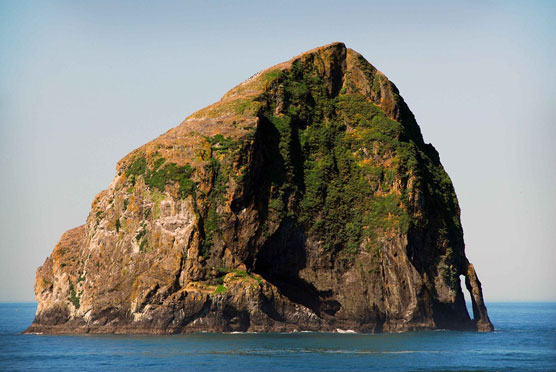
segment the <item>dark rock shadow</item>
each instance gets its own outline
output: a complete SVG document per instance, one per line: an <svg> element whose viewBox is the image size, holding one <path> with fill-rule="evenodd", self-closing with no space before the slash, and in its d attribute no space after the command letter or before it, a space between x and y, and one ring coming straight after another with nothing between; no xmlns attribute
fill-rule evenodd
<svg viewBox="0 0 556 372"><path fill-rule="evenodd" d="M282 221L280 226L277 230L265 243L259 250L254 263L254 271L260 275L266 280L277 287L283 295L287 297L292 301L302 305L310 309L318 315L320 315L321 309L321 304L318 290L311 284L299 277L299 271L305 267L307 262L306 249L306 239L304 231L295 222L287 218ZM332 314L339 309L339 303L330 303L322 309L329 314Z"/></svg>

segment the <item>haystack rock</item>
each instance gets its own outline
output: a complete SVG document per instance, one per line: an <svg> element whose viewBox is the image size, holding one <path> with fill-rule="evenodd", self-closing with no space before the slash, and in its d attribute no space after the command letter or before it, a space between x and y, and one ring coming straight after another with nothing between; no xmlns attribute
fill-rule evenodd
<svg viewBox="0 0 556 372"><path fill-rule="evenodd" d="M64 233L51 255L37 271L35 289L38 306L34 321L26 333L134 333L157 334L200 332L254 331L258 332L325 331L391 332L430 329L492 330L476 271L466 258L458 203L454 189L434 147L423 140L418 124L393 83L361 56L340 42L312 50L254 75L225 94L220 101L197 112L166 133L135 150L118 162L114 181L96 196L86 223ZM472 318L467 312L460 280L462 275L473 302Z"/></svg>

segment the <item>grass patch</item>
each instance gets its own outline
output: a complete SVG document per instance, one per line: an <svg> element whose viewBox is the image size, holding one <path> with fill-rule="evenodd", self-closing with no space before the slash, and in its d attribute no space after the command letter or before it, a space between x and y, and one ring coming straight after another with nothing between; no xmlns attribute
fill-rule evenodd
<svg viewBox="0 0 556 372"><path fill-rule="evenodd" d="M217 287L213 293L214 294L219 294L224 293L228 291L228 288L221 284L217 286Z"/></svg>
<svg viewBox="0 0 556 372"><path fill-rule="evenodd" d="M75 290L73 282L70 282L69 287L70 296L68 299L74 306L77 309L79 309L80 305L80 296L78 296Z"/></svg>
<svg viewBox="0 0 556 372"><path fill-rule="evenodd" d="M153 218L157 220L160 216L160 207L161 201L165 199L165 194L156 189L152 191L152 199L154 203L153 212Z"/></svg>
<svg viewBox="0 0 556 372"><path fill-rule="evenodd" d="M136 178L140 176L144 177L145 183L151 190L157 190L163 193L167 184L174 183L179 183L179 194L180 198L185 198L190 195L194 195L196 190L196 183L191 178L194 170L188 163L184 166L179 166L175 163L171 163L165 164L165 158L157 158L154 163L152 168L148 168L145 157L137 157L126 171L126 176L131 184L134 185Z"/></svg>

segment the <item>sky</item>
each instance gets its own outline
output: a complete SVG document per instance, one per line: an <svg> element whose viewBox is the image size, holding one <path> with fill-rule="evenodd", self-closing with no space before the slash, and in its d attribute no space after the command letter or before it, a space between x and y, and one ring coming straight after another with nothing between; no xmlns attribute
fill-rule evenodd
<svg viewBox="0 0 556 372"><path fill-rule="evenodd" d="M257 72L317 46L339 40L360 53L394 82L416 117L426 141L434 144L459 196L467 256L478 272L486 301L556 301L556 70L553 65L556 58L556 2L520 1L415 2L411 1L191 1L187 2L119 1L0 1L0 302L33 301L35 272L51 252L63 232L84 223L95 195L110 185L117 161L134 149L179 124L186 116L218 100L225 92Z"/></svg>

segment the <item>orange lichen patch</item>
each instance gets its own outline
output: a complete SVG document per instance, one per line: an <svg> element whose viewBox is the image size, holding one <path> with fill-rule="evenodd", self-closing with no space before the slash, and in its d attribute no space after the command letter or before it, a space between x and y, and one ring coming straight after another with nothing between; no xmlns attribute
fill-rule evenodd
<svg viewBox="0 0 556 372"><path fill-rule="evenodd" d="M185 289L188 293L191 292L195 293L196 292L198 293L211 294L214 292L217 287L216 285L211 285L204 282L194 281L190 282L189 282Z"/></svg>
<svg viewBox="0 0 556 372"><path fill-rule="evenodd" d="M382 189L379 189L373 193L373 195L379 197L383 197L388 195L392 193L392 191L391 190L387 191L383 191Z"/></svg>
<svg viewBox="0 0 556 372"><path fill-rule="evenodd" d="M204 144L200 144L199 147L195 152L196 156L196 160L201 161L209 161L212 156L212 145L207 141L206 140Z"/></svg>
<svg viewBox="0 0 556 372"><path fill-rule="evenodd" d="M128 206L127 210L132 213L134 213L139 212L140 208L139 204L135 195L131 195L128 200L129 200Z"/></svg>
<svg viewBox="0 0 556 372"><path fill-rule="evenodd" d="M83 241L86 232L85 225L83 225L65 232L55 247L50 259L52 260L52 274L61 270L74 277L74 272L79 263L78 261L79 249Z"/></svg>
<svg viewBox="0 0 556 372"><path fill-rule="evenodd" d="M161 246L161 235L160 231L156 231L153 235L153 243L155 247Z"/></svg>
<svg viewBox="0 0 556 372"><path fill-rule="evenodd" d="M122 187L125 183L126 179L125 175L119 175L118 177L117 175L114 181L114 185L116 189L118 189Z"/></svg>
<svg viewBox="0 0 556 372"><path fill-rule="evenodd" d="M102 199L109 194L109 190L103 190L97 194L93 200L91 207L92 208L94 209L97 203Z"/></svg>
<svg viewBox="0 0 556 372"><path fill-rule="evenodd" d="M389 168L393 170L395 170L395 169L392 165L394 158L392 157L388 157L382 160L381 165L385 168Z"/></svg>
<svg viewBox="0 0 556 372"><path fill-rule="evenodd" d="M45 278L40 276L37 272L36 278L35 289L36 293L41 293L44 291L48 291L52 290L53 286L53 283Z"/></svg>

